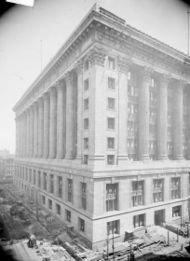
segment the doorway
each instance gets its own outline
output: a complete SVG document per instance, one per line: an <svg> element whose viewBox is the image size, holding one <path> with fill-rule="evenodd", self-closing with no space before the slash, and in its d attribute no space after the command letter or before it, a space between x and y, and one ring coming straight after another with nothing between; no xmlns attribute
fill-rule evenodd
<svg viewBox="0 0 190 261"><path fill-rule="evenodd" d="M163 223L164 221L165 223L165 210L163 209L161 210L155 211L154 219L155 221L155 225L162 225Z"/></svg>

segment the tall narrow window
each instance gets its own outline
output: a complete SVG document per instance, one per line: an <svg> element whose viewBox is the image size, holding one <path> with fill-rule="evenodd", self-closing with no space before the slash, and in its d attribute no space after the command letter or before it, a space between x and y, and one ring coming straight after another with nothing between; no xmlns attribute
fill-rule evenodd
<svg viewBox="0 0 190 261"><path fill-rule="evenodd" d="M120 233L120 220L113 220L115 221L107 222L107 235L118 234Z"/></svg>
<svg viewBox="0 0 190 261"><path fill-rule="evenodd" d="M58 187L58 197L62 198L62 188L63 184L62 181L62 177L60 176L57 177Z"/></svg>
<svg viewBox="0 0 190 261"><path fill-rule="evenodd" d="M132 205L135 206L139 206L144 205L144 181L133 181L132 184Z"/></svg>
<svg viewBox="0 0 190 261"><path fill-rule="evenodd" d="M50 176L50 193L52 193L53 195L54 191L54 176L52 173Z"/></svg>
<svg viewBox="0 0 190 261"><path fill-rule="evenodd" d="M154 179L153 182L153 199L154 203L163 201L164 199L164 180L162 179Z"/></svg>
<svg viewBox="0 0 190 261"><path fill-rule="evenodd" d="M114 130L115 128L115 118L111 117L108 117L107 120L107 125L109 130Z"/></svg>
<svg viewBox="0 0 190 261"><path fill-rule="evenodd" d="M85 221L83 219L79 218L78 221L79 219L79 231L84 232L85 232Z"/></svg>
<svg viewBox="0 0 190 261"><path fill-rule="evenodd" d="M40 189L41 185L41 171L38 171L38 186Z"/></svg>
<svg viewBox="0 0 190 261"><path fill-rule="evenodd" d="M81 183L81 201L82 209L86 210L86 200L87 202L86 188L87 187L86 183L82 182Z"/></svg>
<svg viewBox="0 0 190 261"><path fill-rule="evenodd" d="M72 203L73 199L73 183L72 179L68 179L67 182L68 180L68 201Z"/></svg>
<svg viewBox="0 0 190 261"><path fill-rule="evenodd" d="M178 177L175 177L171 178L171 198L174 199L180 198L180 192L181 194L180 185L180 178Z"/></svg>
<svg viewBox="0 0 190 261"><path fill-rule="evenodd" d="M133 222L134 228L145 226L145 214L139 214L141 215L137 215L133 217Z"/></svg>
<svg viewBox="0 0 190 261"><path fill-rule="evenodd" d="M86 79L84 82L84 89L86 92L89 88L89 79Z"/></svg>
<svg viewBox="0 0 190 261"><path fill-rule="evenodd" d="M115 70L115 59L111 57L108 57L108 69L113 70Z"/></svg>
<svg viewBox="0 0 190 261"><path fill-rule="evenodd" d="M44 172L43 175L43 189L46 190L47 190L47 173Z"/></svg>
<svg viewBox="0 0 190 261"><path fill-rule="evenodd" d="M108 88L112 90L115 90L115 79L111 77L108 77Z"/></svg>
<svg viewBox="0 0 190 261"><path fill-rule="evenodd" d="M111 211L118 210L118 183L114 183L116 184L106 184L106 211Z"/></svg>

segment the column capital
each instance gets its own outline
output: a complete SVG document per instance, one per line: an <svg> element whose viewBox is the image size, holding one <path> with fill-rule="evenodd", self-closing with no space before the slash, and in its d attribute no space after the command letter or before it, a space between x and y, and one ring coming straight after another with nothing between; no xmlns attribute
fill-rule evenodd
<svg viewBox="0 0 190 261"><path fill-rule="evenodd" d="M130 60L124 57L120 56L119 55L117 59L118 71L123 73L127 73L132 63Z"/></svg>
<svg viewBox="0 0 190 261"><path fill-rule="evenodd" d="M106 53L102 48L94 48L94 49L90 51L88 58L92 65L97 65L104 66L105 63Z"/></svg>
<svg viewBox="0 0 190 261"><path fill-rule="evenodd" d="M78 74L80 74L83 70L85 61L89 60L87 59L85 60L81 60L77 62L75 69Z"/></svg>

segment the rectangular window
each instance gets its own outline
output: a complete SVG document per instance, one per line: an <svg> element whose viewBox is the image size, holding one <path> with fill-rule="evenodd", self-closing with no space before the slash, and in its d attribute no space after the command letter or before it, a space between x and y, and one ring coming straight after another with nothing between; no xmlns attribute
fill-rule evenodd
<svg viewBox="0 0 190 261"><path fill-rule="evenodd" d="M53 195L54 191L54 176L52 173L50 176L50 193L52 193Z"/></svg>
<svg viewBox="0 0 190 261"><path fill-rule="evenodd" d="M88 110L89 108L89 99L87 98L85 99L84 100L84 110Z"/></svg>
<svg viewBox="0 0 190 261"><path fill-rule="evenodd" d="M113 110L115 110L115 99L110 97L109 96L107 103L108 101L108 106L107 104L108 108L108 109Z"/></svg>
<svg viewBox="0 0 190 261"><path fill-rule="evenodd" d="M180 198L180 178L178 177L173 177L175 178L171 178L171 199L175 199Z"/></svg>
<svg viewBox="0 0 190 261"><path fill-rule="evenodd" d="M89 68L89 61L87 59L84 63L84 69L86 72Z"/></svg>
<svg viewBox="0 0 190 261"><path fill-rule="evenodd" d="M35 186L36 182L36 172L37 171L33 170L33 183Z"/></svg>
<svg viewBox="0 0 190 261"><path fill-rule="evenodd" d="M41 171L38 171L38 186L40 189L41 185Z"/></svg>
<svg viewBox="0 0 190 261"><path fill-rule="evenodd" d="M161 202L164 200L164 180L162 179L154 179L153 182L153 199L154 203Z"/></svg>
<svg viewBox="0 0 190 261"><path fill-rule="evenodd" d="M48 205L49 209L52 209L52 200L48 199Z"/></svg>
<svg viewBox="0 0 190 261"><path fill-rule="evenodd" d="M68 201L72 203L73 199L73 180L71 179L69 179L67 180L68 184Z"/></svg>
<svg viewBox="0 0 190 261"><path fill-rule="evenodd" d="M86 92L89 88L89 79L86 79L84 82L84 89Z"/></svg>
<svg viewBox="0 0 190 261"><path fill-rule="evenodd" d="M83 219L79 218L79 231L84 232L85 232L85 221Z"/></svg>
<svg viewBox="0 0 190 261"><path fill-rule="evenodd" d="M84 120L84 129L89 129L89 120L90 119L86 118Z"/></svg>
<svg viewBox="0 0 190 261"><path fill-rule="evenodd" d="M108 88L112 90L115 90L115 79L111 77L108 77Z"/></svg>
<svg viewBox="0 0 190 261"><path fill-rule="evenodd" d="M61 215L61 206L58 204L56 204L56 213L59 215Z"/></svg>
<svg viewBox="0 0 190 261"><path fill-rule="evenodd" d="M137 215L133 217L133 222L134 228L145 226L145 214L140 214L142 215Z"/></svg>
<svg viewBox="0 0 190 261"><path fill-rule="evenodd" d="M57 177L58 187L58 197L62 198L62 188L63 184L62 181L62 177L60 176Z"/></svg>
<svg viewBox="0 0 190 261"><path fill-rule="evenodd" d="M107 155L107 164L110 165L114 165L115 161L115 156L113 155Z"/></svg>
<svg viewBox="0 0 190 261"><path fill-rule="evenodd" d="M115 139L112 137L108 137L107 140L107 148L110 149L114 149L115 147Z"/></svg>
<svg viewBox="0 0 190 261"><path fill-rule="evenodd" d="M115 59L111 57L108 57L108 68L111 70L115 70Z"/></svg>
<svg viewBox="0 0 190 261"><path fill-rule="evenodd" d="M87 186L86 183L82 182L80 183L81 185L81 203L82 209L86 210L86 202L87 200L86 191L87 187L86 189Z"/></svg>
<svg viewBox="0 0 190 261"><path fill-rule="evenodd" d="M45 203L46 200L44 199L46 199L44 195L42 195L42 202L44 206L46 202Z"/></svg>
<svg viewBox="0 0 190 261"><path fill-rule="evenodd" d="M132 184L132 204L134 207L144 205L144 181L133 181Z"/></svg>
<svg viewBox="0 0 190 261"><path fill-rule="evenodd" d="M66 221L71 222L71 212L69 210L65 210L66 220Z"/></svg>
<svg viewBox="0 0 190 261"><path fill-rule="evenodd" d="M181 217L181 206L176 206L172 208L172 217Z"/></svg>
<svg viewBox="0 0 190 261"><path fill-rule="evenodd" d="M43 189L46 190L47 190L47 173L44 172L43 175Z"/></svg>
<svg viewBox="0 0 190 261"><path fill-rule="evenodd" d="M107 120L107 125L109 130L114 130L115 128L115 118L111 117L108 117Z"/></svg>
<svg viewBox="0 0 190 261"><path fill-rule="evenodd" d="M88 138L84 138L84 149L88 149L89 147L89 139Z"/></svg>
<svg viewBox="0 0 190 261"><path fill-rule="evenodd" d="M111 211L118 210L118 183L114 183L116 184L106 184L106 211Z"/></svg>
<svg viewBox="0 0 190 261"><path fill-rule="evenodd" d="M114 220L116 221L107 222L107 235L118 234L120 233L120 220Z"/></svg>
<svg viewBox="0 0 190 261"><path fill-rule="evenodd" d="M88 155L84 155L83 158L83 164L88 164Z"/></svg>

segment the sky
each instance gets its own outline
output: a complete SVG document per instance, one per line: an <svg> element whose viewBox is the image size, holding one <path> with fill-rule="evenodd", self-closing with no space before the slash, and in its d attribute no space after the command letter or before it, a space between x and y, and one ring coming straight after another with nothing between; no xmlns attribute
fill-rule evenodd
<svg viewBox="0 0 190 261"><path fill-rule="evenodd" d="M97 2L103 7L124 19L130 25L187 54L187 14L188 8L182 1L176 0L84 0L35 0L35 7L29 7L17 5L0 17L0 150L4 149L8 149L11 153L15 153L15 140L16 136L15 129L15 114L12 109L16 103L55 54L68 38L95 2Z"/></svg>

